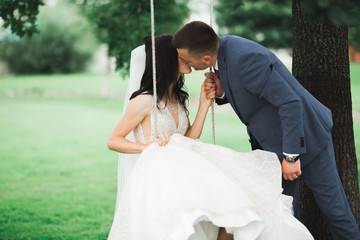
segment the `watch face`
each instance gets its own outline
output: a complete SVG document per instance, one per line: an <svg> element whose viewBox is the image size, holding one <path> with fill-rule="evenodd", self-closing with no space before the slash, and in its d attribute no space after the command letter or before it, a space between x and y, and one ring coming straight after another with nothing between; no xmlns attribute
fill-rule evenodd
<svg viewBox="0 0 360 240"><path fill-rule="evenodd" d="M292 157L288 156L284 159L289 163L294 163L296 161L295 158L296 157Z"/></svg>

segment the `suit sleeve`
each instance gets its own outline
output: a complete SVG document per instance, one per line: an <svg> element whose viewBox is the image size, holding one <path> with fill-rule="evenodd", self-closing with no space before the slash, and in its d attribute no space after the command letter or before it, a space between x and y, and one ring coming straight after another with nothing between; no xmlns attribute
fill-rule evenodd
<svg viewBox="0 0 360 240"><path fill-rule="evenodd" d="M226 96L225 94L224 98L217 98L216 96L215 101L218 105L222 105L230 102L228 100L226 97Z"/></svg>
<svg viewBox="0 0 360 240"><path fill-rule="evenodd" d="M249 91L260 98L264 99L278 110L278 113L280 118L283 135L283 152L295 154L300 154L306 152L302 109L302 105L299 97L288 83L276 69L274 65L266 55L258 54L257 55L248 56L247 61L248 63L245 67L245 69L241 69L242 75L241 84Z"/></svg>

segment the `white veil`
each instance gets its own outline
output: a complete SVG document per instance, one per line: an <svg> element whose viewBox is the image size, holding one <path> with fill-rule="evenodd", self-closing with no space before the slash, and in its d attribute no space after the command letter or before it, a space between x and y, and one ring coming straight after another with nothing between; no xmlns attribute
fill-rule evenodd
<svg viewBox="0 0 360 240"><path fill-rule="evenodd" d="M131 95L140 88L141 79L145 70L146 53L145 52L145 45L142 45L132 50L131 54L130 67L130 75L124 101L123 110L123 115L125 112ZM139 156L139 154L128 154L118 153L118 174L117 195L115 211L116 211L119 201L121 191L124 183L128 175L135 163ZM130 141L135 142L135 137L133 131L125 138Z"/></svg>

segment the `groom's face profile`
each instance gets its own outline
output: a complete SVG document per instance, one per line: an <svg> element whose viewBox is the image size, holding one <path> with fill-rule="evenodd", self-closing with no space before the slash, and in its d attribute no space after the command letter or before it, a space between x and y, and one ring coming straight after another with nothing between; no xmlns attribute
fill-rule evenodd
<svg viewBox="0 0 360 240"><path fill-rule="evenodd" d="M189 55L188 49L179 49L179 48L177 49L178 55L179 57L182 62L195 69L196 70L203 70L209 67L211 62L210 60L206 58L206 56L199 59L197 59Z"/></svg>

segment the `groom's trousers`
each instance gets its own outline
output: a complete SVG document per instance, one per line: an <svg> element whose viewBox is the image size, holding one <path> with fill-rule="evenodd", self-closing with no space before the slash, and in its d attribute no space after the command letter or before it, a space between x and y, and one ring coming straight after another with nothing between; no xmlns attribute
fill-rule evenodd
<svg viewBox="0 0 360 240"><path fill-rule="evenodd" d="M330 140L328 144L324 148L310 163L302 167L302 173L301 177L306 185L310 188L316 201L318 206L325 216L331 234L334 240L360 240L360 234L359 229L349 206L336 166L334 150L332 140ZM299 186L298 181L287 181L283 180L284 195L285 194L294 196L294 208L295 212L298 211L299 201Z"/></svg>

